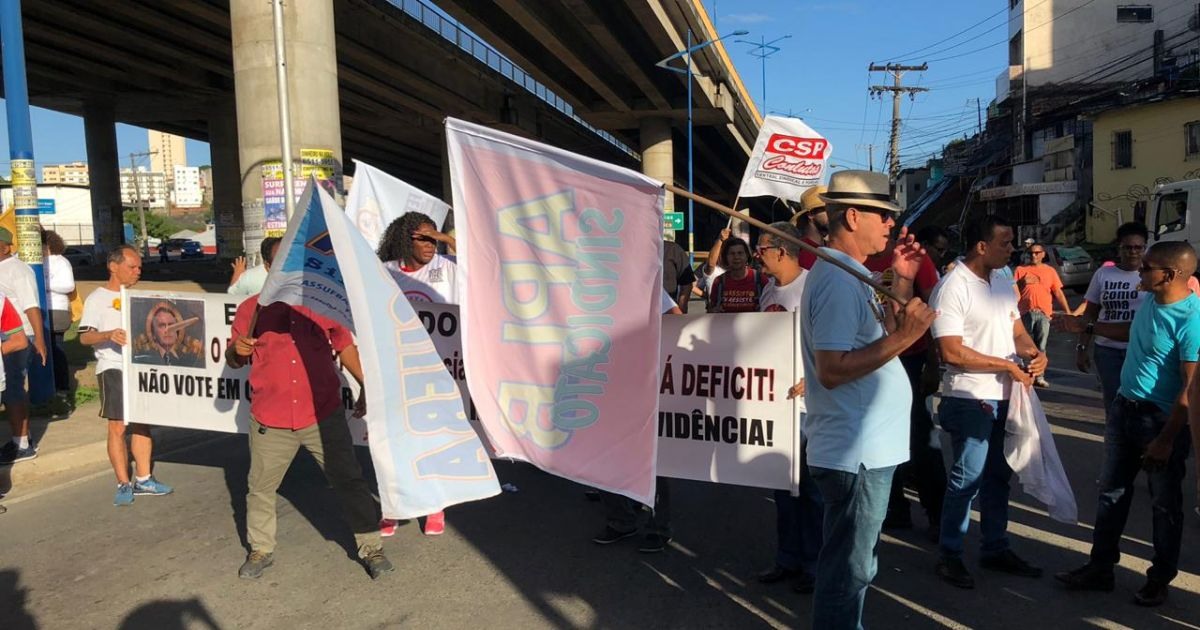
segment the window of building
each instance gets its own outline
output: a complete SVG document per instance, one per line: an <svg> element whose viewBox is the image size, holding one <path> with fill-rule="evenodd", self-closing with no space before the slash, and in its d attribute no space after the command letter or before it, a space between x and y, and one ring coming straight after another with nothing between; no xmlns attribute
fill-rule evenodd
<svg viewBox="0 0 1200 630"><path fill-rule="evenodd" d="M1112 148L1112 155L1113 169L1133 168L1132 151L1132 131L1113 131Z"/></svg>
<svg viewBox="0 0 1200 630"><path fill-rule="evenodd" d="M1117 22L1142 23L1146 23L1153 22L1153 10L1152 6L1146 5L1117 5Z"/></svg>
<svg viewBox="0 0 1200 630"><path fill-rule="evenodd" d="M1200 121L1194 121L1185 124L1185 155L1186 159L1200 159Z"/></svg>
<svg viewBox="0 0 1200 630"><path fill-rule="evenodd" d="M1023 65L1024 61L1023 44L1023 31L1016 34L1009 42L1009 65L1014 66Z"/></svg>

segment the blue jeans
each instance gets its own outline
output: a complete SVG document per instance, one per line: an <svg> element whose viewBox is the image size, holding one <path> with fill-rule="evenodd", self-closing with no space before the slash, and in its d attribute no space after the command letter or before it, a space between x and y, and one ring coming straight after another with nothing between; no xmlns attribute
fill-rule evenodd
<svg viewBox="0 0 1200 630"><path fill-rule="evenodd" d="M965 535L968 529L971 503L978 494L980 500L982 548L983 556L997 555L1009 548L1007 529L1011 470L1004 457L1004 439L1008 405L1007 401L986 400L946 397L941 400L938 415L943 429L950 435L953 446L954 463L949 471L941 523L940 550L944 557L962 557Z"/></svg>
<svg viewBox="0 0 1200 630"><path fill-rule="evenodd" d="M1093 349L1093 358L1096 372L1100 381L1104 406L1105 411L1110 409L1120 387L1120 375L1126 355L1126 350L1110 348L1099 345L1095 345Z"/></svg>
<svg viewBox="0 0 1200 630"><path fill-rule="evenodd" d="M1050 318L1045 313L1036 310L1030 311L1022 315L1022 321L1027 331L1041 352L1045 353L1050 330Z"/></svg>
<svg viewBox="0 0 1200 630"><path fill-rule="evenodd" d="M1105 458L1093 537L1091 562L1112 567L1120 560L1119 544L1129 513L1136 477L1142 469L1142 455L1146 447L1161 431L1168 419L1167 414L1153 403L1133 402L1122 396L1117 396L1107 415L1105 438ZM1184 519L1182 485L1185 474L1185 462L1190 450L1189 428L1183 427L1175 440L1171 454L1165 467L1147 472L1148 490L1152 499L1152 514L1154 555L1146 576L1167 583L1177 575Z"/></svg>
<svg viewBox="0 0 1200 630"><path fill-rule="evenodd" d="M882 524L886 514L895 466L868 470L860 466L857 474L817 467L811 467L812 477L819 489L824 506L823 541L819 556L813 600L813 627L825 630L860 629L866 592L877 571L877 550Z"/></svg>
<svg viewBox="0 0 1200 630"><path fill-rule="evenodd" d="M778 549L775 562L777 566L792 570L801 570L814 575L822 542L822 530L823 508L820 492L807 465L805 451L802 447L800 467L799 496L793 497L788 490L774 490L777 520Z"/></svg>

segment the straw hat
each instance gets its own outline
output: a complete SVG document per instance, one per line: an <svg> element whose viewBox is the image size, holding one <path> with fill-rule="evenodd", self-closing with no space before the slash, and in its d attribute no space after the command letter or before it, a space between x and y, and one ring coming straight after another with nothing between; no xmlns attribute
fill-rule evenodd
<svg viewBox="0 0 1200 630"><path fill-rule="evenodd" d="M827 192L827 187L822 185L818 185L808 188L801 196L800 201L801 209L795 214L800 215L812 212L821 212L825 210L825 202L821 200L821 195Z"/></svg>
<svg viewBox="0 0 1200 630"><path fill-rule="evenodd" d="M889 181L886 174L872 171L850 170L840 170L831 176L828 191L819 196L825 203L837 203L841 205L877 208L899 214L903 210L893 202L889 190Z"/></svg>

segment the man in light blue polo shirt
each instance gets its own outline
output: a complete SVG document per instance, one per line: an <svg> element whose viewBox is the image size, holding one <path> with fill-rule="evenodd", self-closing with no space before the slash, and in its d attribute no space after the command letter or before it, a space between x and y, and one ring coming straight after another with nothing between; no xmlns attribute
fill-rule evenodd
<svg viewBox="0 0 1200 630"><path fill-rule="evenodd" d="M802 351L806 384L808 464L824 503L823 543L818 559L812 627L825 629L860 628L865 594L877 570L876 548L889 501L891 482L895 467L909 458L909 418L911 391L906 373L897 356L926 332L936 314L918 298L912 298L913 280L924 252L903 230L895 247L893 292L909 303L899 312L849 273L826 260L817 261L808 275L801 305ZM888 181L885 174L862 171L841 171L832 175L828 192L821 197L827 204L830 232L824 253L868 277L863 261L886 248L900 208L890 201Z"/></svg>

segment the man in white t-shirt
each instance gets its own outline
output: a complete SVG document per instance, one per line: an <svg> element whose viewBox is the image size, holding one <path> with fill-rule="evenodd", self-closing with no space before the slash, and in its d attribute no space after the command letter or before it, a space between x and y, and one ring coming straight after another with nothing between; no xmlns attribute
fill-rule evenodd
<svg viewBox="0 0 1200 630"><path fill-rule="evenodd" d="M96 369L101 401L100 416L107 419L108 431L107 443L109 458L117 479L114 506L124 506L132 504L135 495L158 496L172 493L172 488L154 479L151 468L152 440L149 426L136 423L124 424L122 354L128 342L128 333L122 327L121 289L134 286L140 278L142 262L140 253L132 246L123 244L110 251L106 261L110 275L106 284L93 290L85 301L79 328L79 343L93 347L97 361ZM136 475L131 481L129 473L129 454L131 450L136 466ZM128 451L124 442L127 431L131 436Z"/></svg>
<svg viewBox="0 0 1200 630"><path fill-rule="evenodd" d="M43 329L43 315L38 297L37 284L33 271L29 266L14 255L13 235L8 229L0 227L0 292L12 301L21 318L25 334L32 342L32 350L44 366L46 359L46 348ZM26 376L31 360L29 348L15 352L5 360L5 375L6 387L0 399L5 405L11 429L12 440L0 447L0 465L8 465L37 458L37 446L31 441L29 427L29 404Z"/></svg>
<svg viewBox="0 0 1200 630"><path fill-rule="evenodd" d="M260 265L246 269L244 257L238 257L232 265L234 271L228 291L230 295L246 297L260 293L265 282L276 247L282 240L278 237L267 237L260 242Z"/></svg>
<svg viewBox="0 0 1200 630"><path fill-rule="evenodd" d="M1026 387L1045 371L1047 361L1021 323L1012 278L1002 273L1013 250L1013 229L1006 220L993 215L965 226L963 240L967 255L938 283L930 301L938 316L931 329L946 368L938 414L940 424L953 440L953 457L943 505L937 572L944 581L961 588L974 588L974 580L962 562L963 542L970 520L970 506L976 495L980 496L982 551L980 564L985 568L1025 577L1039 577L1042 572L1012 552L1007 535L1009 482L1012 472L1003 453L1009 394L1014 381ZM1024 368L1018 360L1028 361Z"/></svg>
<svg viewBox="0 0 1200 630"><path fill-rule="evenodd" d="M769 584L789 579L794 580L793 590L806 595L813 592L818 557L822 542L823 505L819 490L812 478L806 462L806 441L802 440L798 496L793 497L788 490L775 490L774 497L777 520L777 550L774 566L758 576L760 582ZM755 253L766 275L771 276L759 302L759 310L766 312L799 312L807 273L799 264L800 246L770 233L761 233ZM770 226L799 240L802 234L789 222L776 222ZM789 388L788 398L804 397L804 380L802 371L797 382ZM804 425L804 412L797 419L796 431Z"/></svg>
<svg viewBox="0 0 1200 630"><path fill-rule="evenodd" d="M417 212L409 212L392 222L384 233L377 253L396 282L411 302L427 302L445 304L456 304L460 303L456 276L457 266L454 257L441 255L437 250L439 243L447 245L451 250L457 246L454 237L438 231L436 226L428 216Z"/></svg>
<svg viewBox="0 0 1200 630"><path fill-rule="evenodd" d="M1085 307L1082 318L1087 323L1130 323L1148 293L1139 290L1141 279L1140 269L1147 244L1148 231L1144 224L1132 222L1121 225L1117 232L1118 251L1119 257L1116 265L1102 267L1095 272L1085 294ZM1094 353L1096 372L1100 381L1105 411L1110 408L1120 386L1120 375L1125 359L1128 342L1096 335ZM1090 328L1079 334L1076 350L1076 365L1083 372L1089 372L1088 349L1093 337Z"/></svg>

